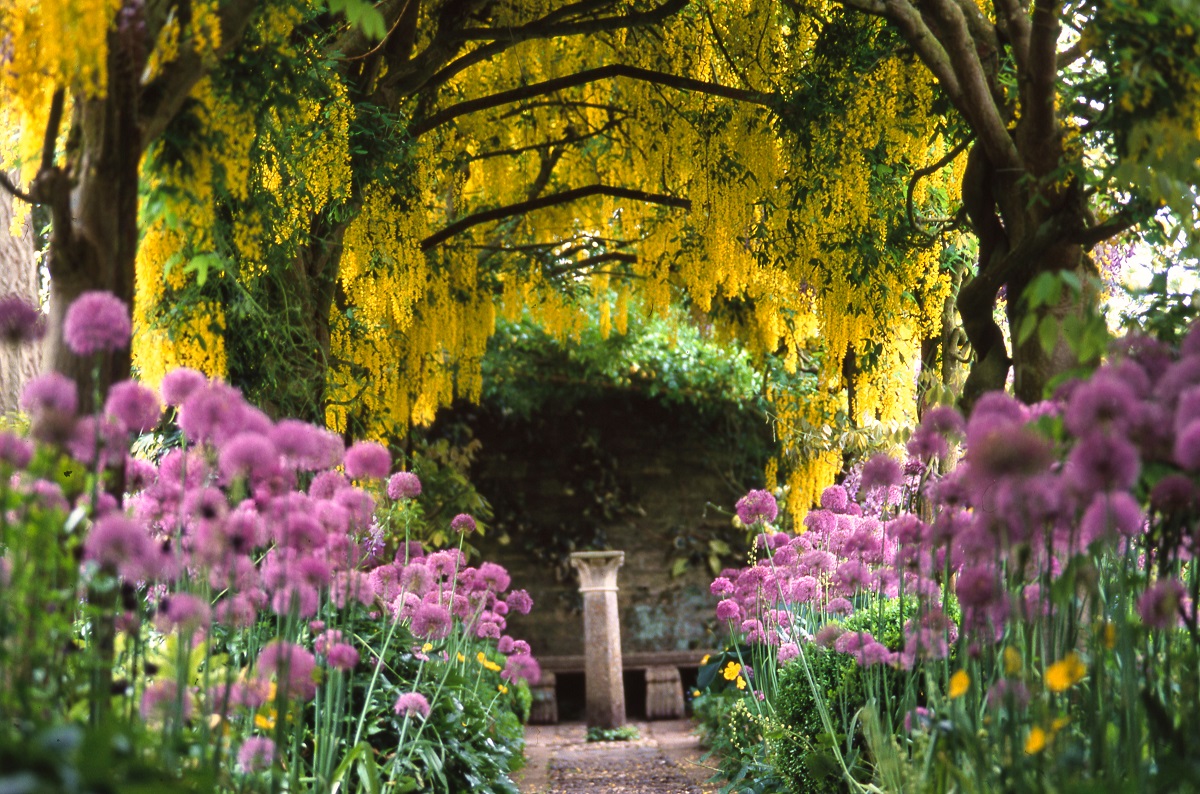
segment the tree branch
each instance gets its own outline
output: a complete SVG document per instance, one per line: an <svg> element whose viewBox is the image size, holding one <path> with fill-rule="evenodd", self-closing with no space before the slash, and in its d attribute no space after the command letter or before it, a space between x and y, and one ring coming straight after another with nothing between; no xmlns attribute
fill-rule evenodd
<svg viewBox="0 0 1200 794"><path fill-rule="evenodd" d="M1081 231L1071 236L1071 241L1081 245L1087 250L1091 250L1094 246L1128 230L1150 217L1150 213L1138 213L1127 206L1101 223Z"/></svg>
<svg viewBox="0 0 1200 794"><path fill-rule="evenodd" d="M1055 139L1058 133L1055 106L1058 65L1057 44L1060 25L1061 0L1037 0L1034 5L1026 79L1022 81L1022 134L1032 141L1043 142ZM1040 164L1040 177L1057 166L1058 148L1054 147Z"/></svg>
<svg viewBox="0 0 1200 794"><path fill-rule="evenodd" d="M914 206L914 194L916 185L920 179L935 173L946 166L962 153L973 142L974 138L967 138L959 143L933 164L916 170L911 174L906 193L906 206L909 222L917 229L928 236L929 233L922 228L922 223L918 222Z"/></svg>
<svg viewBox="0 0 1200 794"><path fill-rule="evenodd" d="M64 110L64 91L60 86L53 95L43 142L42 155L39 168L40 171L48 170L54 163L58 134Z"/></svg>
<svg viewBox="0 0 1200 794"><path fill-rule="evenodd" d="M531 151L538 151L558 147L562 147L581 142L601 135L620 124L623 119L616 119L608 122L597 129L581 134L572 133L558 139L525 146L506 149L492 150L475 155L469 158L472 161L476 161L504 156L514 156Z"/></svg>
<svg viewBox="0 0 1200 794"><path fill-rule="evenodd" d="M31 205L38 203L31 194L21 191L2 169L0 169L0 187L15 197Z"/></svg>
<svg viewBox="0 0 1200 794"><path fill-rule="evenodd" d="M603 80L621 77L674 88L685 91L692 91L768 107L774 98L770 95L622 64L613 64L583 71L452 105L411 126L410 133L414 138L463 115L504 105L524 99Z"/></svg>
<svg viewBox="0 0 1200 794"><path fill-rule="evenodd" d="M963 105L962 110L995 167L1002 170L1021 170L1022 161L994 99L987 75L982 65L966 20L959 6L952 0L929 0L929 5L946 27L940 39L961 87ZM897 5L907 5L906 0L891 0Z"/></svg>
<svg viewBox="0 0 1200 794"><path fill-rule="evenodd" d="M139 103L138 120L143 142L150 142L160 135L179 111L193 87L207 73L206 61L220 57L238 44L245 30L258 7L256 0L230 0L221 4L218 13L221 29L221 45L215 53L199 53L195 50L194 41L186 42L175 59L164 65L159 75L143 88Z"/></svg>
<svg viewBox="0 0 1200 794"><path fill-rule="evenodd" d="M662 194L655 194L633 189L598 184L568 190L471 214L451 224L421 241L421 250L427 251L454 236L476 225L515 216L547 207L564 204L588 197L600 195L662 205L687 210L692 209L690 200Z"/></svg>
<svg viewBox="0 0 1200 794"><path fill-rule="evenodd" d="M604 262L621 262L635 265L638 261L638 257L632 254L617 252L607 252L589 256L581 260L572 261L569 265L564 264L550 269L545 275L553 277L572 272L577 272Z"/></svg>
<svg viewBox="0 0 1200 794"><path fill-rule="evenodd" d="M995 0L995 7L998 24L1007 35L1011 46L1018 74L1024 73L1027 68L1029 52L1030 24L1027 8L1018 0Z"/></svg>

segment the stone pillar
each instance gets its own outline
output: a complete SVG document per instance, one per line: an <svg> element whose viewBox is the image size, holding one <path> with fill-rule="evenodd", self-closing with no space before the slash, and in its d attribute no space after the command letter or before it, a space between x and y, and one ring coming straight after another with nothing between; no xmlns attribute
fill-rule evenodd
<svg viewBox="0 0 1200 794"><path fill-rule="evenodd" d="M570 556L571 565L580 573L580 588L584 601L584 641L587 726L608 729L623 726L626 722L619 620L617 601L617 570L624 564L624 552L620 551L573 552Z"/></svg>

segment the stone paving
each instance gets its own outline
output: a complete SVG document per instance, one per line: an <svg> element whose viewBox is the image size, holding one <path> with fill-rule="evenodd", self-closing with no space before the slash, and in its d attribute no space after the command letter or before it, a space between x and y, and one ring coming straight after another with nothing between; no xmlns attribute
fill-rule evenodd
<svg viewBox="0 0 1200 794"><path fill-rule="evenodd" d="M629 723L639 728L639 740L611 742L586 742L586 726L581 723L569 723L547 726L528 726L526 730L528 764L517 779L522 794L692 794L710 794L717 791L718 786L706 782L715 772L699 760L704 753L694 732L692 722L687 719Z"/></svg>

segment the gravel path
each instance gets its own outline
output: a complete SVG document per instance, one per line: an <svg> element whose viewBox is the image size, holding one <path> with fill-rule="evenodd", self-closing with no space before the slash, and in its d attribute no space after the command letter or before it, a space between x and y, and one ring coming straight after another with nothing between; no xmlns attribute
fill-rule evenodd
<svg viewBox="0 0 1200 794"><path fill-rule="evenodd" d="M552 726L528 726L526 734L528 764L519 783L523 794L709 794L718 788L705 782L714 771L700 763L703 752L688 719L650 722L634 722L642 737L635 741L587 743L585 726L577 723Z"/></svg>

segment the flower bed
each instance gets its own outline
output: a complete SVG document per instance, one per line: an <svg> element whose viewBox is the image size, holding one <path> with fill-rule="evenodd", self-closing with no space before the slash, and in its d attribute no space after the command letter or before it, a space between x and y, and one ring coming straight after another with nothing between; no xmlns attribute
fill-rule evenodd
<svg viewBox="0 0 1200 794"><path fill-rule="evenodd" d="M875 457L844 485L831 486L795 536L772 531L776 508L763 491L738 505L761 534L749 567L725 571L711 585L734 645L702 671L697 708L723 758L728 791L852 791L1047 790L1175 790L1200 776L1200 631L1196 611L1200 582L1193 559L1198 536L1200 449L1200 325L1176 351L1143 336L1120 340L1109 362L1086 380L1067 384L1052 402L1028 408L999 392L982 397L967 422L950 408L931 409L909 439L906 463ZM960 440L966 455L943 476L936 474Z"/></svg>
<svg viewBox="0 0 1200 794"><path fill-rule="evenodd" d="M346 448L339 436L296 420L272 421L230 387L183 368L166 376L159 394L132 381L113 385L95 416L78 416L75 383L52 373L30 382L21 401L30 418L29 432L0 434L0 790L295 791L516 791L508 775L522 764L523 724L539 669L526 644L505 634L507 612L528 612L533 603L500 566L485 561L472 567L462 549L476 521L465 513L450 520L459 547L429 552L412 539L423 524L417 476L396 472L388 449L366 441ZM67 315L65 337L78 355L101 357L129 344L126 308L108 294L88 294ZM137 436L160 424L164 407L182 432L181 443L152 461L129 454Z"/></svg>

